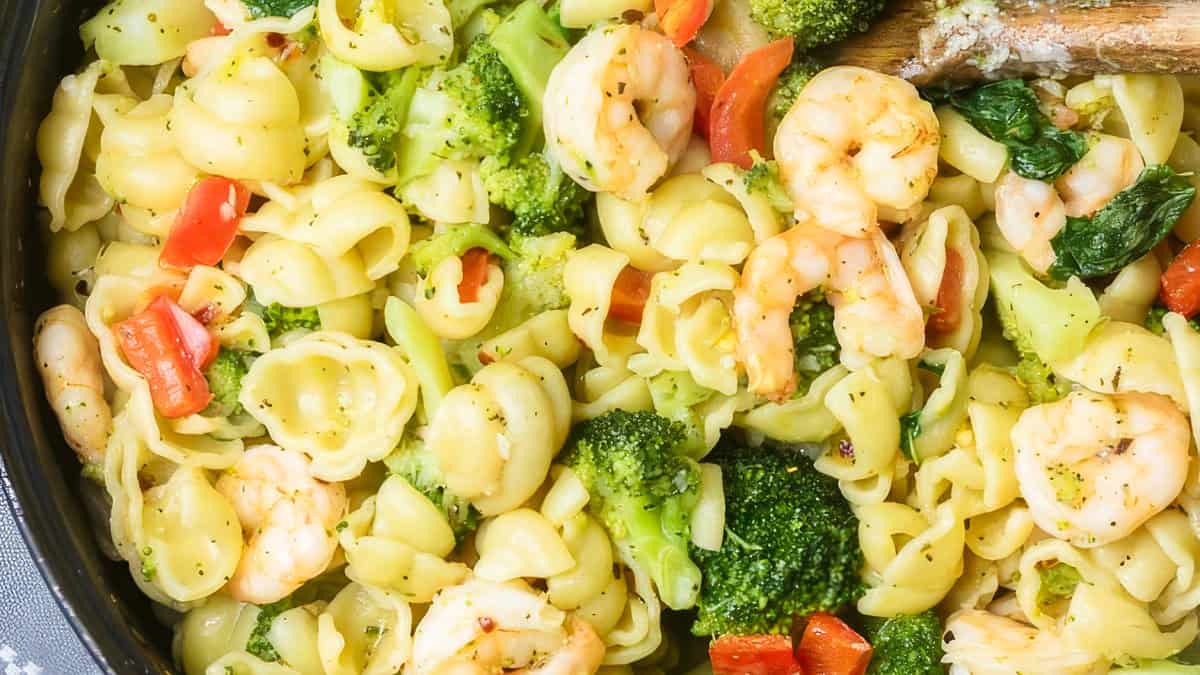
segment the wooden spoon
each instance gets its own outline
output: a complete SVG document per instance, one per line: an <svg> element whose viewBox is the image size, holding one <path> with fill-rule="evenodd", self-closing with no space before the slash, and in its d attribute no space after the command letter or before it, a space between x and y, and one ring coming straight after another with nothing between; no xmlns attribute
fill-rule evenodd
<svg viewBox="0 0 1200 675"><path fill-rule="evenodd" d="M928 0L896 0L886 14L865 34L845 42L825 54L832 63L858 65L904 77L920 85L937 80L968 80L1023 75L1172 72L1177 73L1200 73L1200 0L1001 0L995 4L973 0L939 14Z"/></svg>

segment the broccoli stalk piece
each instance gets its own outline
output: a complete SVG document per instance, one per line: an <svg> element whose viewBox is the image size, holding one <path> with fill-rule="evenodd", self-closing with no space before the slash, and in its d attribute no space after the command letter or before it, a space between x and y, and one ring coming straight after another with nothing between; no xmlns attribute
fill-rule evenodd
<svg viewBox="0 0 1200 675"><path fill-rule="evenodd" d="M794 37L797 49L808 49L830 44L844 39L857 32L865 32L884 8L887 0L750 0L750 16L776 37Z"/></svg>
<svg viewBox="0 0 1200 675"><path fill-rule="evenodd" d="M688 372L666 371L648 380L647 383L655 410L659 415L681 424L685 431L685 439L680 450L691 457L698 459L708 452L709 448L706 441L703 419L694 408L713 398L716 392L698 384Z"/></svg>
<svg viewBox="0 0 1200 675"><path fill-rule="evenodd" d="M797 448L766 445L755 448L723 444L705 460L721 466L726 504L726 539L718 552L692 548L692 554L704 575L693 632L698 635L789 634L794 616L804 616L818 611L833 612L860 597L864 589L859 575L864 559L858 543L858 522L834 480L818 472Z"/></svg>
<svg viewBox="0 0 1200 675"><path fill-rule="evenodd" d="M942 640L943 631L941 621L931 609L920 614L912 615L901 615L887 619L864 617L854 623L854 628L873 646L873 653L866 675L943 675L945 671L941 661L943 655Z"/></svg>
<svg viewBox="0 0 1200 675"><path fill-rule="evenodd" d="M558 460L575 471L590 493L589 510L601 520L617 545L624 547L647 568L664 603L673 609L685 609L694 605L700 588L700 571L689 557L690 514L698 499L699 467L694 461L676 453L684 439L684 430L677 424L650 412L631 413L618 410L580 424L575 431L569 447Z"/></svg>
<svg viewBox="0 0 1200 675"><path fill-rule="evenodd" d="M522 236L540 236L564 231L581 237L586 223L585 205L591 194L568 177L554 161L541 154L530 154L507 165L495 158L486 158L481 165L482 178L491 202L513 213L514 218L509 231Z"/></svg>
<svg viewBox="0 0 1200 675"><path fill-rule="evenodd" d="M570 46L560 25L542 9L542 0L527 0L518 6L494 30L489 38L490 43L507 69L520 92L525 105L525 132L517 154L527 153L538 144L542 133L542 109L546 85L554 68L569 51Z"/></svg>
<svg viewBox="0 0 1200 675"><path fill-rule="evenodd" d="M825 299L823 291L815 290L798 299L789 320L794 346L794 363L798 383L796 396L805 396L813 380L840 362L840 345L835 334L833 308Z"/></svg>
<svg viewBox="0 0 1200 675"><path fill-rule="evenodd" d="M385 458L384 462L389 472L402 478L427 498L445 515L458 543L462 543L463 538L479 526L480 515L467 499L455 495L446 487L444 476L434 453L417 434L406 433L398 448Z"/></svg>
<svg viewBox="0 0 1200 675"><path fill-rule="evenodd" d="M514 255L512 249L486 225L467 224L453 227L438 235L421 241L412 246L410 254L416 270L421 277L425 277L444 260L449 257L460 257L472 248L483 248L491 253L510 260Z"/></svg>
<svg viewBox="0 0 1200 675"><path fill-rule="evenodd" d="M213 397L204 415L231 417L241 414L244 410L238 399L241 389L242 379L248 373L247 353L222 348L204 373Z"/></svg>

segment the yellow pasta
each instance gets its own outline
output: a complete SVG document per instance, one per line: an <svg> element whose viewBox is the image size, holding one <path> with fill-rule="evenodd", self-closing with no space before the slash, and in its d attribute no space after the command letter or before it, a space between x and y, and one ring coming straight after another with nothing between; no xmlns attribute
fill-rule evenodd
<svg viewBox="0 0 1200 675"><path fill-rule="evenodd" d="M536 357L528 357L518 362L499 362L487 366L474 375L471 383L454 388L443 398L432 421L427 443L437 456L450 490L470 500L483 515L494 515L513 509L532 496L547 475L551 460L565 442L571 419L570 399L565 381L557 367L547 360Z"/></svg>
<svg viewBox="0 0 1200 675"><path fill-rule="evenodd" d="M239 400L249 413L266 426L274 440L285 448L300 451L312 457L312 475L325 480L345 480L358 475L369 461L379 461L396 446L417 405L416 377L397 351L376 342L359 340L340 333L318 332L303 337L285 347L271 351L256 360L243 380Z"/></svg>

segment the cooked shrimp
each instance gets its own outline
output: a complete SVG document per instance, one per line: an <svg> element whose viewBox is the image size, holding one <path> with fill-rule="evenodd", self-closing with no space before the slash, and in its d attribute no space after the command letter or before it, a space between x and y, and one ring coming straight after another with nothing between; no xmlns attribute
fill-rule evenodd
<svg viewBox="0 0 1200 675"><path fill-rule="evenodd" d="M553 71L546 87L544 129L549 148L565 172L592 192L611 192L627 200L641 199L684 153L691 135L696 96L684 56L664 35L634 24L599 28L577 43Z"/></svg>
<svg viewBox="0 0 1200 675"><path fill-rule="evenodd" d="M523 582L496 583L473 579L441 591L416 629L413 646L412 675L491 675L502 672L514 675L587 675L598 671L605 652L605 646L591 625L550 605L545 594L536 592Z"/></svg>
<svg viewBox="0 0 1200 675"><path fill-rule="evenodd" d="M1131 140L1102 134L1085 156L1054 183L1065 205L1067 215L1073 217L1090 216L1104 206L1118 193L1135 183L1145 165L1137 146Z"/></svg>
<svg viewBox="0 0 1200 675"><path fill-rule="evenodd" d="M1023 178L1010 171L997 182L995 193L995 212L997 225L1001 233L1011 246L1037 271L1044 274L1054 262L1055 254L1050 242L1066 224L1066 207L1054 186L1040 181Z"/></svg>
<svg viewBox="0 0 1200 675"><path fill-rule="evenodd" d="M1095 547L1123 538L1176 500L1188 474L1190 431L1187 419L1167 397L1156 394L1133 392L1108 395L1076 390L1061 401L1035 406L1024 411L1011 433L1016 455L1014 467L1021 491L1039 528L1081 547Z"/></svg>
<svg viewBox="0 0 1200 675"><path fill-rule="evenodd" d="M788 320L799 295L825 285L830 304L835 308L835 331L842 348L842 361L852 367L864 365L870 356L915 358L925 345L924 315L893 246L878 229L864 239L845 236L815 225L799 225L762 243L748 258L733 302L738 341L738 354L748 373L751 391L776 400L786 399L796 388L792 337Z"/></svg>
<svg viewBox="0 0 1200 675"><path fill-rule="evenodd" d="M227 591L237 600L259 604L275 602L288 595L305 582L325 571L337 548L335 528L345 513L347 501L343 485L321 482L310 475L308 459L301 453L269 445L261 445L247 450L234 466L219 478L215 487L233 504L247 538L247 543L237 570L229 582Z"/></svg>
<svg viewBox="0 0 1200 675"><path fill-rule="evenodd" d="M775 138L775 154L800 222L812 221L846 235L862 237L877 228L878 207L901 212L919 204L926 197L938 171L939 125L931 105L920 98L916 89L904 80L861 68L844 66L823 70L808 83L780 125Z"/></svg>
<svg viewBox="0 0 1200 675"><path fill-rule="evenodd" d="M87 463L103 462L107 441L112 429L112 416L110 407L104 396L104 381L98 342L89 330L82 312L71 305L61 305L48 310L39 317L34 332L35 359L42 377L47 399L58 418L68 445Z"/></svg>
<svg viewBox="0 0 1200 675"><path fill-rule="evenodd" d="M945 626L945 663L951 664L950 675L1014 675L1040 673L1053 673L1057 675L1089 675L1107 672L1107 664L1101 656L1073 647L1055 633L1040 630L1026 624L980 610L971 609L958 612L949 618Z"/></svg>

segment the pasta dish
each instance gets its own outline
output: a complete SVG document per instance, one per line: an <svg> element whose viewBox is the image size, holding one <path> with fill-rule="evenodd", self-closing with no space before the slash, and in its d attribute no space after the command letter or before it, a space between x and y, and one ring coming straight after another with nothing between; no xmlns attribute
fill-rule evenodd
<svg viewBox="0 0 1200 675"><path fill-rule="evenodd" d="M81 489L100 494L100 547L121 564L174 633L174 660L185 675L636 675L840 675L1200 673L1200 238L1200 79L1179 75L1071 74L918 87L890 74L822 62L822 48L866 29L884 8L880 0L113 0L79 27L86 59L59 83L36 139L47 276L62 303L40 314L33 339L47 399L81 465Z"/></svg>

